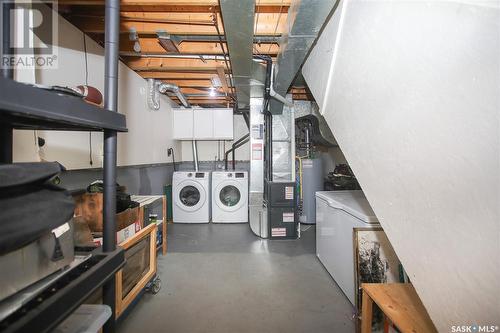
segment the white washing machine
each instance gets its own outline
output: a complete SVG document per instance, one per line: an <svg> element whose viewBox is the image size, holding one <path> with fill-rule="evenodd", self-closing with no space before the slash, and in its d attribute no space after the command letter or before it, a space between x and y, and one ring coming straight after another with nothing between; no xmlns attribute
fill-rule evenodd
<svg viewBox="0 0 500 333"><path fill-rule="evenodd" d="M229 172L225 171L223 172L212 172L212 222L217 223L244 223L248 222L248 172L238 171Z"/></svg>
<svg viewBox="0 0 500 333"><path fill-rule="evenodd" d="M180 171L173 174L172 188L173 212L173 223L208 223L210 220L210 172L196 172L192 171L188 172Z"/></svg>

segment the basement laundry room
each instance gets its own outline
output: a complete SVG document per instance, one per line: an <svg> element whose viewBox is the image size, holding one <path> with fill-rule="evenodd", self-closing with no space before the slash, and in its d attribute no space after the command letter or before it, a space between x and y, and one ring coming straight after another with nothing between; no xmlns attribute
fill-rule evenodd
<svg viewBox="0 0 500 333"><path fill-rule="evenodd" d="M0 332L109 333L162 332L185 333L411 333L500 332L500 0L0 0L0 283Z"/></svg>

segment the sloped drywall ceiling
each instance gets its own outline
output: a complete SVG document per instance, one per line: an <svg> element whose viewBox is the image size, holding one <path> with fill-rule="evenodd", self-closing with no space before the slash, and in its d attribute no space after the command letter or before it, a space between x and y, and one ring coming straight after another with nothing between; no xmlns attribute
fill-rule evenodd
<svg viewBox="0 0 500 333"><path fill-rule="evenodd" d="M500 325L500 176L500 6L498 1L353 1L341 3L303 67L303 74L339 144L351 166L430 315L440 332L452 332L452 325Z"/></svg>

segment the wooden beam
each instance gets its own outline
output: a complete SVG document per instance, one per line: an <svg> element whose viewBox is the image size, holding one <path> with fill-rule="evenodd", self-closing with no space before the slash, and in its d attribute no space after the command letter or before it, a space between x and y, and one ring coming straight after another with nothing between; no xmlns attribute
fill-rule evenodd
<svg viewBox="0 0 500 333"><path fill-rule="evenodd" d="M166 81L171 80L177 80L175 79L181 80L185 79L194 80L208 80L216 74L216 71L214 74L201 72L199 73L186 73L180 72L182 73L157 72L144 71L137 73L144 78L152 78L166 80Z"/></svg>
<svg viewBox="0 0 500 333"><path fill-rule="evenodd" d="M227 94L231 93L227 83L227 79L225 73L224 67L222 66L217 66L216 71L217 69L217 74L221 82L223 91Z"/></svg>
<svg viewBox="0 0 500 333"><path fill-rule="evenodd" d="M167 73L203 73L216 74L216 67L137 67L132 69L139 72L158 72L158 73L162 72ZM161 76L161 74L158 75Z"/></svg>
<svg viewBox="0 0 500 333"><path fill-rule="evenodd" d="M181 54L201 54L214 55L223 54L219 43L215 42L198 42L186 41L179 44L179 50ZM165 51L158 42L157 38L144 38L140 37L139 41L142 53L164 53ZM254 43L254 52L256 53L272 55L277 55L279 51L279 45L275 44L260 44ZM128 35L122 34L120 40L120 50L124 52L132 52L133 48L134 42L130 41ZM223 45L227 51L227 47L224 42Z"/></svg>
<svg viewBox="0 0 500 333"><path fill-rule="evenodd" d="M144 22L144 19L159 19L165 20L168 18L162 17L164 13L148 13L148 17L137 15L131 16L130 14L120 22L120 33L128 33L133 27L139 35L144 34L150 34L154 35L159 30L164 30L174 34L189 34L193 35L200 34L215 35L217 32L214 26L205 25L153 22ZM256 34L265 35L281 35L285 28L287 14L269 13L261 13L256 16L257 23ZM104 18L95 16L71 16L70 21L86 33L104 33ZM181 20L182 15L178 15L179 13L169 14L170 20ZM223 33L223 25L219 17L218 22L219 30ZM196 22L202 20L194 20L186 17L184 22L189 22L189 20Z"/></svg>
<svg viewBox="0 0 500 333"><path fill-rule="evenodd" d="M208 88L212 86L211 80L212 79L209 78L201 80L175 79L163 79L162 81L166 83L173 83L181 87L198 86L202 86Z"/></svg>
<svg viewBox="0 0 500 333"><path fill-rule="evenodd" d="M218 66L224 66L225 64L223 60L207 60L203 61L199 59L170 58L128 58L124 61L131 69L152 67L151 68L163 67L166 68L186 67L205 68L214 68L214 69Z"/></svg>
<svg viewBox="0 0 500 333"><path fill-rule="evenodd" d="M135 12L168 12L191 13L201 13L205 12L207 13L215 11L220 12L219 6L209 5L194 5L188 6L171 4L166 1L158 5L137 5L123 4L122 2L121 9L122 11ZM59 11L65 13L86 13L103 15L104 11L104 1L98 3L81 5L72 1L66 1L64 0L59 2ZM290 6L288 5L279 6L271 5L262 5L260 4L256 6L256 13L287 13Z"/></svg>
<svg viewBox="0 0 500 333"><path fill-rule="evenodd" d="M144 22L159 23L166 23L190 25L194 25L198 24L203 25L213 25L213 13L197 12L192 13L172 12L138 12L120 11L120 21ZM87 19L97 19L104 20L104 13L96 12L92 13L79 11L75 11L66 14L67 17L74 19L80 18ZM218 13L218 18L220 21L220 16Z"/></svg>
<svg viewBox="0 0 500 333"><path fill-rule="evenodd" d="M172 5L184 6L203 5L217 5L217 1L195 0L169 0L168 3ZM160 5L168 1L162 0L121 0L120 3L122 5L130 5L149 6L153 6ZM60 0L58 3L68 5L83 5L87 6L92 5L103 5L106 0Z"/></svg>
<svg viewBox="0 0 500 333"><path fill-rule="evenodd" d="M222 107L226 107L228 106L228 102L224 101L215 101L215 102L211 100L199 100L197 101L190 101L190 103L194 105L207 106L214 107L218 106ZM234 103L229 103L229 107L231 107L233 104Z"/></svg>
<svg viewBox="0 0 500 333"><path fill-rule="evenodd" d="M138 34L155 34L159 30L164 30L174 34L201 34L216 35L217 32L214 26L181 25L177 24L161 23L146 22L120 21L120 33L127 33L132 29L136 29ZM76 17L70 21L81 30L87 33L104 33L104 20L100 18L86 18ZM223 32L222 23L219 21L219 28L221 32Z"/></svg>
<svg viewBox="0 0 500 333"><path fill-rule="evenodd" d="M205 94L206 96L207 97L211 97L209 96L210 90L209 92L209 87L200 86L196 87L197 86L190 87L182 86L184 87L180 87L182 92L185 94ZM224 92L221 90L216 90L217 95Z"/></svg>
<svg viewBox="0 0 500 333"><path fill-rule="evenodd" d="M120 0L121 5L127 5L150 6L160 6L166 3L170 5L183 6L218 6L218 1L216 0L149 0ZM59 0L59 4L70 5L82 5L86 6L95 5L103 5L106 0ZM257 5L272 6L278 6L278 7L282 5L287 6L291 6L291 0L259 0Z"/></svg>

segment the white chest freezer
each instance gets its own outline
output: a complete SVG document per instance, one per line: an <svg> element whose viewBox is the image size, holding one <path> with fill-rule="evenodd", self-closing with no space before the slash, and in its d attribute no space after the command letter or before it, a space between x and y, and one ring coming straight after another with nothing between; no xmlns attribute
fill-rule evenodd
<svg viewBox="0 0 500 333"><path fill-rule="evenodd" d="M353 228L371 228L380 227L378 220L368 202L362 191L321 191L316 193L316 252L319 259L353 305L355 304L354 259Z"/></svg>

